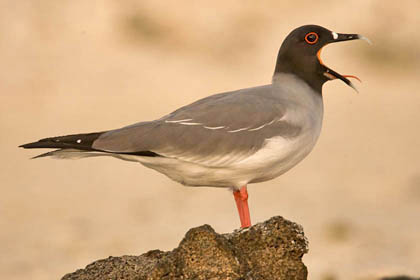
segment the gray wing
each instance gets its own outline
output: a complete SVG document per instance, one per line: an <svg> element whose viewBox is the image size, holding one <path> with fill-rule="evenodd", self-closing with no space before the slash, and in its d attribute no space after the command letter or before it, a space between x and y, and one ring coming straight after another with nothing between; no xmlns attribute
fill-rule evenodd
<svg viewBox="0 0 420 280"><path fill-rule="evenodd" d="M159 155L212 166L218 166L227 165L245 158L259 150L264 144L265 140L277 136L288 138L296 136L301 128L281 120L285 113L285 107L281 99L273 93L271 85L246 89L214 95L200 100L179 109L161 119L149 122L142 122L119 129L110 131L103 134L93 143L93 148L111 152L130 153L150 151Z"/></svg>

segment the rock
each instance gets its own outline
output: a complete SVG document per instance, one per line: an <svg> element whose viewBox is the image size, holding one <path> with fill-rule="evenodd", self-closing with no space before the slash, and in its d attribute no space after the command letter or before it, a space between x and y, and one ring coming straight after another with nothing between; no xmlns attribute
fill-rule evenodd
<svg viewBox="0 0 420 280"><path fill-rule="evenodd" d="M122 279L126 280L185 279L215 279L248 280L269 279L300 280L307 279L307 269L302 261L302 257L308 250L308 243L304 235L302 227L281 217L274 217L265 222L254 225L248 229L238 230L228 234L217 234L208 224L196 228L190 229L177 248L169 252L154 250L139 256L110 257L106 259L97 261L89 265L84 269L65 275L61 280L79 280Z"/></svg>

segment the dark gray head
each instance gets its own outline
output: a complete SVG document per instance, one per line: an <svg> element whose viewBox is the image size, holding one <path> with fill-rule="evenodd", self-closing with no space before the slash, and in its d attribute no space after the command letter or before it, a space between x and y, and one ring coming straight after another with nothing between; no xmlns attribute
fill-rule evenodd
<svg viewBox="0 0 420 280"><path fill-rule="evenodd" d="M348 75L341 75L324 65L320 58L320 52L325 45L336 42L359 39L363 39L369 41L364 37L358 34L344 34L336 33L317 25L305 25L294 30L288 35L282 44L278 55L277 62L274 74L281 73L292 73L298 76L305 81L318 92L321 92L322 86L327 80L340 79L348 85L354 88L353 84L345 77L352 77L358 79L357 77Z"/></svg>

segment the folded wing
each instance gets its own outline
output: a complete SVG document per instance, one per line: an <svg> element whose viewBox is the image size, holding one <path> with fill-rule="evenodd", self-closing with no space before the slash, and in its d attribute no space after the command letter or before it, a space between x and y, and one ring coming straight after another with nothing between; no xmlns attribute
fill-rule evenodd
<svg viewBox="0 0 420 280"><path fill-rule="evenodd" d="M259 87L214 95L200 100L177 110L161 119L149 122L142 122L119 129L106 132L102 134L94 141L92 147L95 149L115 153L136 153L148 151L159 155L210 166L221 166L228 165L246 158L260 149L265 143L266 139L278 136L288 138L296 136L301 128L288 122L283 118L286 113L284 105L271 93L271 85Z"/></svg>

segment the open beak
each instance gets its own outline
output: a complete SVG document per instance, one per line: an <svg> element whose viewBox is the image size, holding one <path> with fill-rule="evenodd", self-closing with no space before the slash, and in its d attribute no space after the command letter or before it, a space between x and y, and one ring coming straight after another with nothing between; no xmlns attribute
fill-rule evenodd
<svg viewBox="0 0 420 280"><path fill-rule="evenodd" d="M318 58L320 63L326 68L325 72L323 74L330 80L339 79L351 87L357 92L358 92L357 88L354 85L348 78L352 78L357 79L360 83L361 81L357 76L349 75L342 75L334 71L326 66L322 61L320 57L320 55L322 48L318 51L317 56ZM370 44L372 44L370 40L367 38L359 34L344 34L332 32L332 39L327 43L332 43L351 40L356 40L358 39L367 41Z"/></svg>

